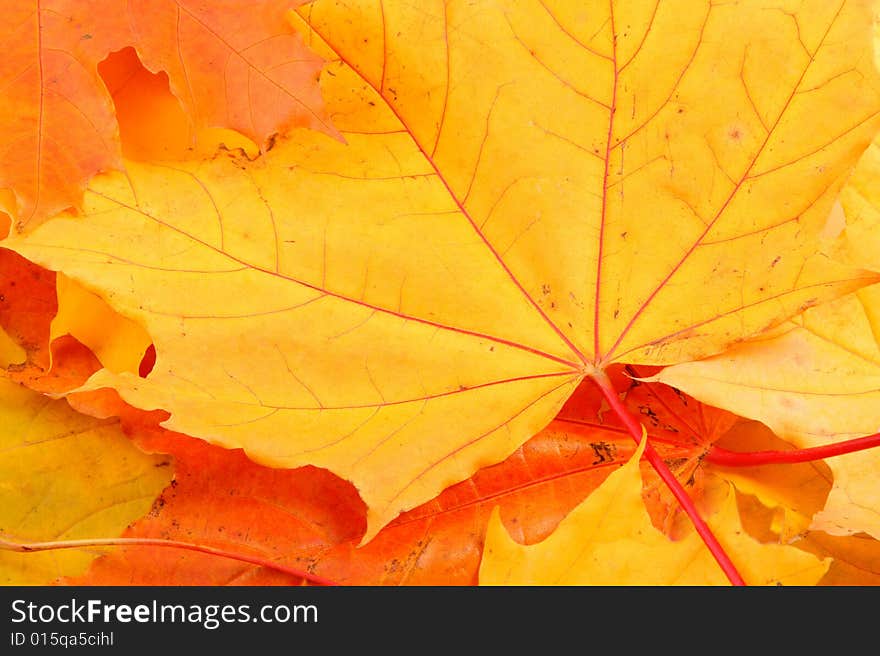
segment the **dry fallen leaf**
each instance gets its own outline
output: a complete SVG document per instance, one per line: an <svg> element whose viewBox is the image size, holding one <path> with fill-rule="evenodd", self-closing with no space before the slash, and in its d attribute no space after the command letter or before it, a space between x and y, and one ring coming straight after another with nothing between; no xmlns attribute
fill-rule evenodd
<svg viewBox="0 0 880 656"><path fill-rule="evenodd" d="M21 542L37 542L91 538L97 535L117 535L129 524L148 510L157 494L169 483L171 476L168 457L146 455L133 446L120 430L118 420L99 420L73 412L65 400L52 400L0 377L0 450L4 454L0 464L0 539ZM60 577L80 575L100 552L95 547L37 553L17 553L0 549L0 582L5 585L45 585Z"/></svg>
<svg viewBox="0 0 880 656"><path fill-rule="evenodd" d="M96 46L89 29L71 30L65 16L72 3L61 0L56 2L4 2L0 38L5 45L4 57L0 63L0 83L4 91L0 99L0 122L3 146L0 156L0 187L14 190L14 195L0 198L0 209L12 216L19 227L42 220L76 204L86 183L98 171L122 166L111 98L102 86L96 70L97 61L109 51Z"/></svg>
<svg viewBox="0 0 880 656"><path fill-rule="evenodd" d="M33 227L49 216L79 204L82 188L96 172L121 168L119 135L111 99L97 71L98 63L112 51L134 45L149 69L166 73L192 124L227 127L241 131L263 147L274 133L295 125L305 125L336 134L324 115L316 81L322 63L285 24L284 11L301 3L295 1L273 0L257 4L233 0L216 5L182 0L129 0L123 9L115 0L44 0L40 2L7 2L3 4L2 38L8 49L0 66L0 82L4 90L0 106L3 143L0 188L12 188L15 198L0 198L0 209L14 217L17 230Z"/></svg>

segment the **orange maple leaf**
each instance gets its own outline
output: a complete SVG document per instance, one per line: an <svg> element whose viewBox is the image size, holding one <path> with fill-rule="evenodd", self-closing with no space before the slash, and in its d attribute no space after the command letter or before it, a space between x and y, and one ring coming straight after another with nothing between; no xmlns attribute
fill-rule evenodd
<svg viewBox="0 0 880 656"><path fill-rule="evenodd" d="M18 231L79 203L83 186L97 172L122 167L118 130L110 97L98 73L98 63L111 52L132 45L150 70L167 72L173 89L194 124L234 128L264 147L273 134L299 124L335 133L324 113L316 79L323 63L285 23L284 12L302 2L277 0L255 4L241 0L209 4L180 0L131 0L123 8L113 0L52 0L8 3L0 29L7 50L0 65L0 83L4 90L0 103L0 135L4 144L0 160L0 186L13 189L16 201L0 207L13 217Z"/></svg>

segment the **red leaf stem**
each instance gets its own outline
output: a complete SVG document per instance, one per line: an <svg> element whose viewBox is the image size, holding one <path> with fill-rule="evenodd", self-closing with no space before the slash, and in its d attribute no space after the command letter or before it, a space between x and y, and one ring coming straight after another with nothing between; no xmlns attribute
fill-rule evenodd
<svg viewBox="0 0 880 656"><path fill-rule="evenodd" d="M660 456L649 442L645 447L644 453L646 458L679 502L707 547L732 584L738 586L746 586L745 582L725 551L698 512L692 500ZM641 424L628 411L621 402L610 380L602 370L590 375L602 392L611 408L624 424L637 443L641 441L643 432Z"/></svg>
<svg viewBox="0 0 880 656"><path fill-rule="evenodd" d="M842 455L880 446L880 432L872 435L831 444L808 448L779 451L773 450L749 452L739 452L731 451L712 445L703 460L715 464L727 466L756 466L770 464L785 464L802 463Z"/></svg>
<svg viewBox="0 0 880 656"><path fill-rule="evenodd" d="M306 580L317 585L336 586L336 582L299 569L286 566L266 558L233 552L197 544L173 540L141 538L89 539L37 542L18 542L0 536L0 550L27 553L60 549L76 549L107 546L145 546L183 549L244 562L280 572Z"/></svg>

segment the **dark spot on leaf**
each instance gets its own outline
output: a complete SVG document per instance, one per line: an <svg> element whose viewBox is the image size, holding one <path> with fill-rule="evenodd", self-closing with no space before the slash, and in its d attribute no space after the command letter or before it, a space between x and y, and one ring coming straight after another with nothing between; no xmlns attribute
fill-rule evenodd
<svg viewBox="0 0 880 656"><path fill-rule="evenodd" d="M653 426L659 426L660 422L656 413L653 409L646 405L639 405L639 412L650 420Z"/></svg>
<svg viewBox="0 0 880 656"><path fill-rule="evenodd" d="M673 458L669 459L664 459L664 461L670 469L675 470L679 469L687 462L687 458Z"/></svg>
<svg viewBox="0 0 880 656"><path fill-rule="evenodd" d="M614 444L610 444L601 440L600 442L590 443L590 445L596 457L592 464L593 465L614 461L616 456L617 448Z"/></svg>
<svg viewBox="0 0 880 656"><path fill-rule="evenodd" d="M152 370L155 365L157 356L155 346L151 343L145 351L145 352L140 363L138 372L140 377L146 378Z"/></svg>
<svg viewBox="0 0 880 656"><path fill-rule="evenodd" d="M160 513L166 502L163 496L160 495L153 503L151 508L149 512L149 516L153 517L157 517Z"/></svg>

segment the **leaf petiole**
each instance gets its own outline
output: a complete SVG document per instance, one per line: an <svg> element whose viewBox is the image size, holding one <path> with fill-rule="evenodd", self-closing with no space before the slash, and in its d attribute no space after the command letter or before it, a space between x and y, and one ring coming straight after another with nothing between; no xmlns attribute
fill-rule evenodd
<svg viewBox="0 0 880 656"><path fill-rule="evenodd" d="M709 527L700 516L692 500L661 457L649 442L645 447L645 457L673 494L691 520L697 532L731 583L737 586L745 586L746 583ZM598 386L611 408L624 424L637 443L641 441L644 432L642 426L627 410L621 402L610 380L602 370L591 374L591 377Z"/></svg>
<svg viewBox="0 0 880 656"><path fill-rule="evenodd" d="M872 435L820 446L800 449L784 450L773 450L750 452L740 452L730 451L713 445L706 454L704 460L718 465L729 466L757 466L771 464L787 464L802 463L847 454L880 446L880 432Z"/></svg>
<svg viewBox="0 0 880 656"><path fill-rule="evenodd" d="M268 559L224 550L182 541L145 538L84 539L37 542L15 541L0 535L0 550L28 553L61 549L71 549L112 546L140 546L178 548L240 561L273 570L303 579L317 585L336 586L338 583L303 570L286 566Z"/></svg>

